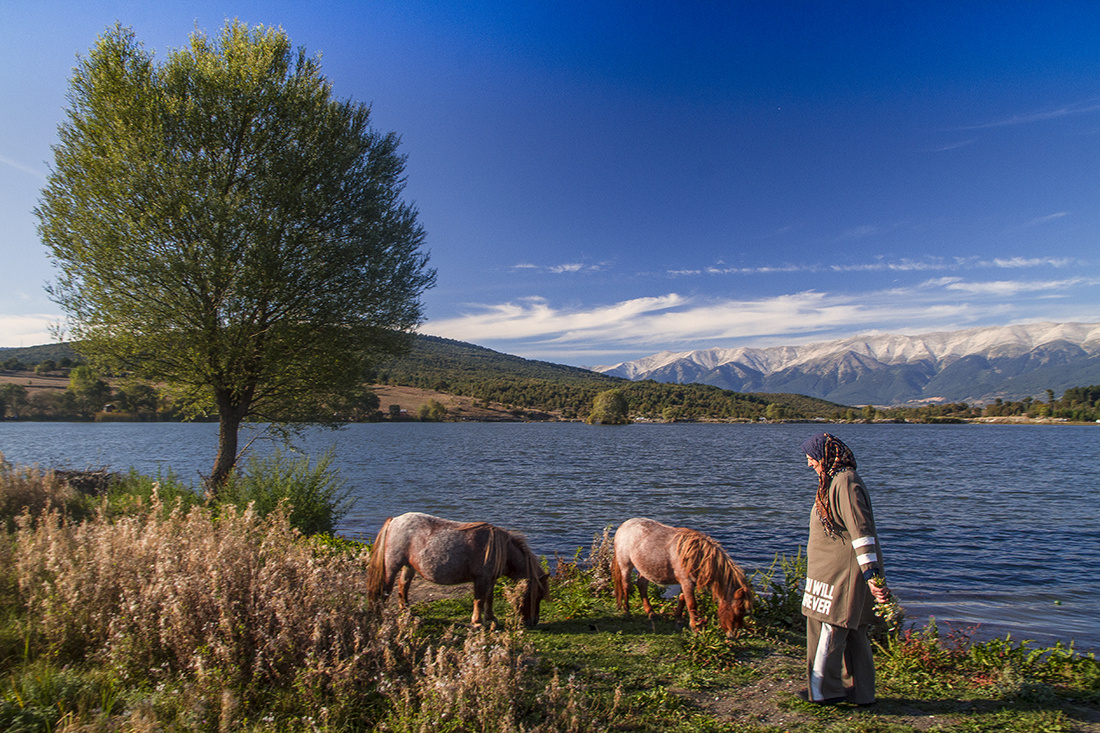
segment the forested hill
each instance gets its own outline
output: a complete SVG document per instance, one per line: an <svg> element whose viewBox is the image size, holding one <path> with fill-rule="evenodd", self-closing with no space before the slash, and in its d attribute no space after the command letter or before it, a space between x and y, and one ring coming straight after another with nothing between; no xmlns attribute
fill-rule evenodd
<svg viewBox="0 0 1100 733"><path fill-rule="evenodd" d="M508 355L468 343L433 336L416 335L410 354L380 364L370 379L380 384L413 387L469 397L513 410L520 419L557 417L567 419L586 417L598 393L619 388L626 396L632 417L659 420L719 420L796 419L841 417L849 411L846 406L797 394L741 393L709 385L659 383L651 380L633 381L584 369ZM18 362L23 369L48 361L63 365L80 360L68 343L30 347L0 349L0 362Z"/></svg>
<svg viewBox="0 0 1100 733"><path fill-rule="evenodd" d="M379 366L375 377L379 383L418 387L514 406L518 408L554 413L566 418L584 417L597 393L611 389L621 389L627 397L633 415L654 419L734 419L835 417L847 411L846 406L796 394L744 394L700 384L678 385L646 381L636 382L604 375L588 370L508 355L471 344L433 336L417 335L410 354Z"/></svg>

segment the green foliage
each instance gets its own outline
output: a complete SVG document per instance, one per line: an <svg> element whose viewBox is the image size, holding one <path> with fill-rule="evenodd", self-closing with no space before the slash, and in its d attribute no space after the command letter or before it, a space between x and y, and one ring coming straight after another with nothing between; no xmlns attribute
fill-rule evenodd
<svg viewBox="0 0 1100 733"><path fill-rule="evenodd" d="M156 413L160 407L161 399L155 388L148 384L133 380L127 380L121 384L116 394L117 408L124 413L133 414L147 414Z"/></svg>
<svg viewBox="0 0 1100 733"><path fill-rule="evenodd" d="M973 406L963 403L924 406L919 408L889 408L882 412L887 418L903 419L915 422L959 422L978 417L1012 417L1051 418L1081 422L1093 422L1100 419L1100 385L1067 388L1060 399L1054 400L1053 390L1048 390L1047 402L1041 402L1029 397L1016 401L1005 401L999 398L984 406Z"/></svg>
<svg viewBox="0 0 1100 733"><path fill-rule="evenodd" d="M211 484L219 488L235 462L239 424L252 416L269 421L338 420L348 394L360 389L371 363L407 348L408 332L422 320L421 293L435 281L421 248L425 235L414 208L402 202L404 161L395 135L372 131L367 105L336 100L317 59L294 50L284 31L232 22L213 40L196 31L187 47L168 53L161 64L122 26L107 31L73 72L67 122L60 128L53 169L41 198L39 232L61 276L50 292L66 313L82 354L102 370L167 384L186 416L217 414L222 428Z"/></svg>
<svg viewBox="0 0 1100 733"><path fill-rule="evenodd" d="M961 721L952 730L962 733L1003 733L1008 730L1014 733L1070 733L1075 729L1062 710L1036 710L1032 711L1002 710L991 714L971 716Z"/></svg>
<svg viewBox="0 0 1100 733"><path fill-rule="evenodd" d="M116 681L66 668L59 668L40 662L26 666L11 675L8 686L0 694L0 728L11 733L39 731L46 733L54 729L54 724L71 716L85 719L106 721L123 706L119 695L120 687Z"/></svg>
<svg viewBox="0 0 1100 733"><path fill-rule="evenodd" d="M795 558L777 554L768 568L755 570L751 580L757 595L753 615L758 625L788 630L801 629L805 623L801 611L804 581L806 577L807 559L800 548Z"/></svg>
<svg viewBox="0 0 1100 733"><path fill-rule="evenodd" d="M0 347L0 366L6 370L18 369L22 370L46 361L52 361L64 366L70 366L80 361L80 357L70 343L60 342L26 347Z"/></svg>
<svg viewBox="0 0 1100 733"><path fill-rule="evenodd" d="M703 668L727 672L738 666L737 648L730 641L723 630L715 624L711 624L697 632L687 629L681 631L680 636L684 652L694 665ZM713 603L704 611L713 619Z"/></svg>
<svg viewBox="0 0 1100 733"><path fill-rule="evenodd" d="M621 425L629 423L629 404L622 389L612 389L598 393L595 398L587 419L588 424Z"/></svg>
<svg viewBox="0 0 1100 733"><path fill-rule="evenodd" d="M72 395L78 410L87 417L101 410L110 398L111 389L106 382L99 378L98 374L89 366L78 366L72 370L70 374L68 390Z"/></svg>
<svg viewBox="0 0 1100 733"><path fill-rule="evenodd" d="M204 500L193 488L184 484L172 472L158 473L156 477L147 476L132 469L119 481L111 485L105 496L107 515L112 516L121 516L146 513L152 505L159 505L166 511L177 509L185 511L202 504Z"/></svg>
<svg viewBox="0 0 1100 733"><path fill-rule="evenodd" d="M307 457L294 458L278 450L268 456L253 456L244 469L234 472L218 496L219 504L234 506L242 510L250 506L262 518L277 511L285 502L289 523L304 534L332 533L340 519L347 514L354 502L338 473L331 465L335 454L331 450L323 455L312 465Z"/></svg>
<svg viewBox="0 0 1100 733"><path fill-rule="evenodd" d="M9 417L19 417L27 403L27 389L21 385L10 383L0 384L0 420Z"/></svg>
<svg viewBox="0 0 1100 733"><path fill-rule="evenodd" d="M1030 641L1013 642L1010 637L977 643L971 641L969 632L954 630L942 635L933 619L923 630L902 632L887 646L880 645L879 673L887 687L895 692L918 697L932 697L949 694L960 689L972 690L986 697L1041 701L1069 691L1074 696L1094 702L1100 701L1100 664L1093 654L1082 655L1060 643L1048 648L1032 648Z"/></svg>
<svg viewBox="0 0 1100 733"><path fill-rule="evenodd" d="M437 400L432 399L419 407L418 414L418 419L422 421L427 421L434 422L443 420L446 417L447 411L445 406Z"/></svg>
<svg viewBox="0 0 1100 733"><path fill-rule="evenodd" d="M555 588L554 595L555 613L559 618L566 619L582 618L594 614L601 605L599 594L594 591L589 573L585 572L585 564L581 557L581 548L578 548L573 558L569 560L559 558L556 563L552 582Z"/></svg>

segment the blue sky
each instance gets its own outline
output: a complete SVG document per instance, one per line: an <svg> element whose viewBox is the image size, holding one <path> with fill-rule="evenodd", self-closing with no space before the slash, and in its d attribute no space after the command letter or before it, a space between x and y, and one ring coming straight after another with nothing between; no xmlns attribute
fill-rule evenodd
<svg viewBox="0 0 1100 733"><path fill-rule="evenodd" d="M318 54L338 96L370 104L376 128L399 133L408 160L406 197L418 207L439 283L425 294L426 333L463 340L512 354L571 365L608 365L665 350L801 343L875 332L912 333L1036 321L1100 322L1100 2L464 2L135 2L0 2L0 347L45 344L61 314L43 288L54 277L31 212L44 185L74 63L116 19L159 56L184 45L195 28L215 36L228 18L284 28L296 46Z"/></svg>

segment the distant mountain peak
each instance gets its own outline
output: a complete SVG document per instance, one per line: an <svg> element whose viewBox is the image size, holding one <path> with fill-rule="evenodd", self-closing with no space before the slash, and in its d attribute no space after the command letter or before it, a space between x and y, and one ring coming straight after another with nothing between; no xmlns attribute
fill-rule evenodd
<svg viewBox="0 0 1100 733"><path fill-rule="evenodd" d="M949 401L988 402L998 398L1009 400L1043 396L1049 388L1060 394L1066 388L1100 383L1100 323L1046 322L907 335L889 334L862 335L795 346L720 348L678 352L666 351L611 366L594 367L593 371L634 380L652 379L663 382L698 382L743 392L793 392L847 404L893 405L914 402Z"/></svg>

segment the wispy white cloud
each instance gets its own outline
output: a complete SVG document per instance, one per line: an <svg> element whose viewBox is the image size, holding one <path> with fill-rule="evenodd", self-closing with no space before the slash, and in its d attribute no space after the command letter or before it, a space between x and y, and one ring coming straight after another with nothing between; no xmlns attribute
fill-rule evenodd
<svg viewBox="0 0 1100 733"><path fill-rule="evenodd" d="M641 318L667 309L683 306L686 300L673 292L668 295L633 299L614 304L597 306L587 310L553 309L545 298L536 296L501 304L468 306L469 312L456 318L431 321L429 331L437 334L478 343L482 341L503 339L560 337L564 334L595 333L607 329L618 329Z"/></svg>
<svg viewBox="0 0 1100 733"><path fill-rule="evenodd" d="M739 267L711 266L701 268L674 270L668 270L666 274L675 277L681 276L738 274L743 275L789 273L816 271L816 268L799 265L783 265L781 266Z"/></svg>
<svg viewBox="0 0 1100 733"><path fill-rule="evenodd" d="M1030 225L1045 223L1059 219L1066 216L1068 212L1058 212L1032 220L1029 224Z"/></svg>
<svg viewBox="0 0 1100 733"><path fill-rule="evenodd" d="M47 180L47 174L42 170L33 168L25 164L2 155L0 155L0 163L35 177L43 181Z"/></svg>
<svg viewBox="0 0 1100 733"><path fill-rule="evenodd" d="M880 229L877 225L865 224L844 231L838 238L840 240L856 240L865 238L879 233Z"/></svg>
<svg viewBox="0 0 1100 733"><path fill-rule="evenodd" d="M1034 111L1002 118L984 123L958 128L964 130L973 130L1003 127L1046 121L1100 110L1100 98L1092 98L1090 99L1065 105L1061 107Z"/></svg>
<svg viewBox="0 0 1100 733"><path fill-rule="evenodd" d="M1032 281L1005 280L980 282L972 281L965 281L960 278L942 278L925 284L930 287L939 287L949 291L977 295L1004 297L1013 297L1025 294L1047 293L1052 294L1064 294L1074 288L1082 286L1096 286L1100 281L1083 278L1071 278L1062 280Z"/></svg>
<svg viewBox="0 0 1100 733"><path fill-rule="evenodd" d="M974 143L975 139L969 139L943 145L932 150L932 152L945 152L962 148L970 145Z"/></svg>
<svg viewBox="0 0 1100 733"><path fill-rule="evenodd" d="M1003 321L1028 317L1026 300L1056 297L1074 301L1069 296L1083 288L1100 287L1100 280L1073 278L1061 280L974 281L953 275L924 281L918 285L857 294L806 291L756 299L701 299L674 294L632 299L608 305L570 308L553 307L545 298L530 298L505 304L470 306L470 312L460 317L428 322L425 332L486 345L507 342L508 352L537 357L561 358L565 355L600 355L772 343L791 343L811 337L837 336L870 329L889 330L934 329L966 326L994 316Z"/></svg>
<svg viewBox="0 0 1100 733"><path fill-rule="evenodd" d="M748 267L711 266L699 268L689 268L665 271L667 275L673 277L725 275L748 275L829 272L839 273L850 272L911 272L934 271L962 271L970 269L1048 267L1066 267L1076 262L1071 258L1037 257L1031 258L1018 257L985 259L974 257L955 257L951 258L929 257L922 260L905 258L894 260L881 259L869 262L841 264L835 263L826 265L821 263Z"/></svg>
<svg viewBox="0 0 1100 733"><path fill-rule="evenodd" d="M922 261L906 259L894 261L880 261L871 263L855 264L837 264L829 265L828 269L835 272L886 271L895 271L900 272L955 269L960 265L957 261L951 262L945 261L939 258L934 258Z"/></svg>
<svg viewBox="0 0 1100 733"><path fill-rule="evenodd" d="M520 263L515 265L512 269L521 270L519 269L534 270L556 274L599 272L605 268L602 264L567 263L552 265L537 265L529 263Z"/></svg>
<svg viewBox="0 0 1100 733"><path fill-rule="evenodd" d="M1069 266L1075 262L1070 258L1032 258L1014 257L1012 258L995 258L990 261L982 261L982 266L1008 269L1050 266L1058 268Z"/></svg>

